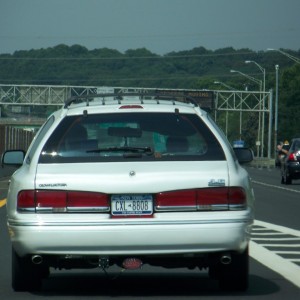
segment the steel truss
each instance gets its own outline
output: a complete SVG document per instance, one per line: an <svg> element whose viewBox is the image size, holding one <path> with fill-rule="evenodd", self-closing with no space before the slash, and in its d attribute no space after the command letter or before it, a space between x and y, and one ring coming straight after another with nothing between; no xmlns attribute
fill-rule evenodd
<svg viewBox="0 0 300 300"><path fill-rule="evenodd" d="M243 139L246 132L251 129L256 131L255 144L257 148L256 153L257 157L263 157L267 154L268 159L271 157L271 143L272 121L272 92L242 91L214 90L214 107L212 112L218 125L222 128L227 137L231 133L231 138ZM110 92L114 87L80 86L64 86L34 85L8 85L0 84L0 105L37 106L61 106L70 96L78 96L99 93L99 89L103 92ZM137 90L141 88L117 88L120 89L133 89ZM264 139L267 132L267 143ZM267 153L264 152L267 145ZM265 128L266 122L268 129ZM235 127L232 128L231 124Z"/></svg>
<svg viewBox="0 0 300 300"><path fill-rule="evenodd" d="M256 129L257 136L255 144L257 148L257 157L264 157L265 151L265 147L267 144L267 157L271 158L271 148L272 118L272 91L267 92L249 91L236 91L220 90L215 92L215 105L216 107L214 116L217 123L222 128L228 138L229 128L231 129L231 132L236 132L237 128L230 128L230 124L233 122L232 118L238 118L238 132L235 136L239 139L243 139L246 131ZM265 135L267 132L267 143L265 140ZM267 130L266 127L266 121L267 123ZM234 122L235 126L237 122Z"/></svg>

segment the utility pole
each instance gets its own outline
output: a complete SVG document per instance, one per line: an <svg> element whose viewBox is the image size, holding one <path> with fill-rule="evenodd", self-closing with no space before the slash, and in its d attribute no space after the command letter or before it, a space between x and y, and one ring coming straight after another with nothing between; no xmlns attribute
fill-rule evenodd
<svg viewBox="0 0 300 300"><path fill-rule="evenodd" d="M278 79L279 65L275 65L276 77L276 84L275 101L275 117L274 134L274 149L276 149L278 136L277 137L278 133Z"/></svg>

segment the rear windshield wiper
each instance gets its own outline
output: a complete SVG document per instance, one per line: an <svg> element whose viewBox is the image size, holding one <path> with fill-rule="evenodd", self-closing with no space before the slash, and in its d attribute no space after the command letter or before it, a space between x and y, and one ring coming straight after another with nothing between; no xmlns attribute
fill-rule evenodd
<svg viewBox="0 0 300 300"><path fill-rule="evenodd" d="M151 147L135 147L124 146L120 147L111 147L95 149L86 151L87 153L91 153L110 152L127 152L140 154L145 153L145 154L150 156L151 155L154 153Z"/></svg>

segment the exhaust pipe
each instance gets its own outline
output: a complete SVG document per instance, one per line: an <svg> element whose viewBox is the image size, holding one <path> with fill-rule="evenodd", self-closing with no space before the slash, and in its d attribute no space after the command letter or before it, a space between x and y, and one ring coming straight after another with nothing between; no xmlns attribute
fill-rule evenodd
<svg viewBox="0 0 300 300"><path fill-rule="evenodd" d="M230 264L232 260L231 255L230 253L226 253L222 255L220 259L221 263L225 265L226 265Z"/></svg>
<svg viewBox="0 0 300 300"><path fill-rule="evenodd" d="M33 255L31 259L34 264L38 264L37 265L42 263L43 261L43 257L40 255Z"/></svg>

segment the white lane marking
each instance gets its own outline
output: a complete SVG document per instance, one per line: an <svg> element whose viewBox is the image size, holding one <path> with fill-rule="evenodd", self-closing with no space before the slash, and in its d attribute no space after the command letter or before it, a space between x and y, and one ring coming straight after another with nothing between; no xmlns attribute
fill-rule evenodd
<svg viewBox="0 0 300 300"><path fill-rule="evenodd" d="M265 247L277 247L292 248L298 248L300 247L300 243L296 244L282 244L284 243L279 244L269 243L271 244L265 243L262 245ZM299 254L300 256L300 252L298 252ZM253 240L255 239L254 237Z"/></svg>
<svg viewBox="0 0 300 300"><path fill-rule="evenodd" d="M267 234L271 232L267 232L267 231L271 231L266 228L253 228L252 231L255 232L263 231L267 233ZM262 234L264 233L260 233L258 234Z"/></svg>
<svg viewBox="0 0 300 300"><path fill-rule="evenodd" d="M274 244L266 243L262 244L258 244L254 241L262 239L254 237L250 242L250 256L256 260L270 269L276 272L294 284L298 287L300 287L300 267L296 263L300 261L300 258L283 258L277 254L295 254L300 256L300 251L278 251L274 250L274 251L266 249L267 246L274 247L281 247L293 249L294 248L300 247L300 243L294 244L288 244L284 243L287 239L281 239L270 237L269 236L268 241L274 240L278 241L282 240L283 243ZM255 220L254 225L265 227L264 230L273 230L278 231L281 233L293 235L295 237L294 240L298 241L300 236L300 231L282 226L269 223L257 220ZM262 234L256 231L261 229L259 228L254 228L253 233L259 235Z"/></svg>
<svg viewBox="0 0 300 300"><path fill-rule="evenodd" d="M256 232L256 228L251 232L260 236L272 236L272 240L274 235L274 237L277 236L280 238L280 236L286 236L286 234L285 233L273 232ZM266 230L265 228L264 231Z"/></svg>
<svg viewBox="0 0 300 300"><path fill-rule="evenodd" d="M263 238L254 237L255 240L265 240L280 241L294 241L296 240L300 242L300 238L280 238L268 237L270 238L262 237Z"/></svg>
<svg viewBox="0 0 300 300"><path fill-rule="evenodd" d="M282 232L288 234L294 235L295 236L300 237L300 231L298 230L293 229L286 227L274 224L265 222L263 221L255 220L254 225L263 226L261 227L266 227L266 229L271 229Z"/></svg>
<svg viewBox="0 0 300 300"><path fill-rule="evenodd" d="M300 190L290 189L292 188L286 188L281 186L269 184L258 181L252 180L252 183L258 184L263 186L275 188L288 191L298 193L300 193Z"/></svg>
<svg viewBox="0 0 300 300"><path fill-rule="evenodd" d="M268 250L262 246L250 240L250 254L252 258L253 258L270 269L276 272L300 288L300 267L295 264L281 257L273 252Z"/></svg>
<svg viewBox="0 0 300 300"><path fill-rule="evenodd" d="M299 254L299 251L277 251L276 249L276 253L279 254Z"/></svg>

